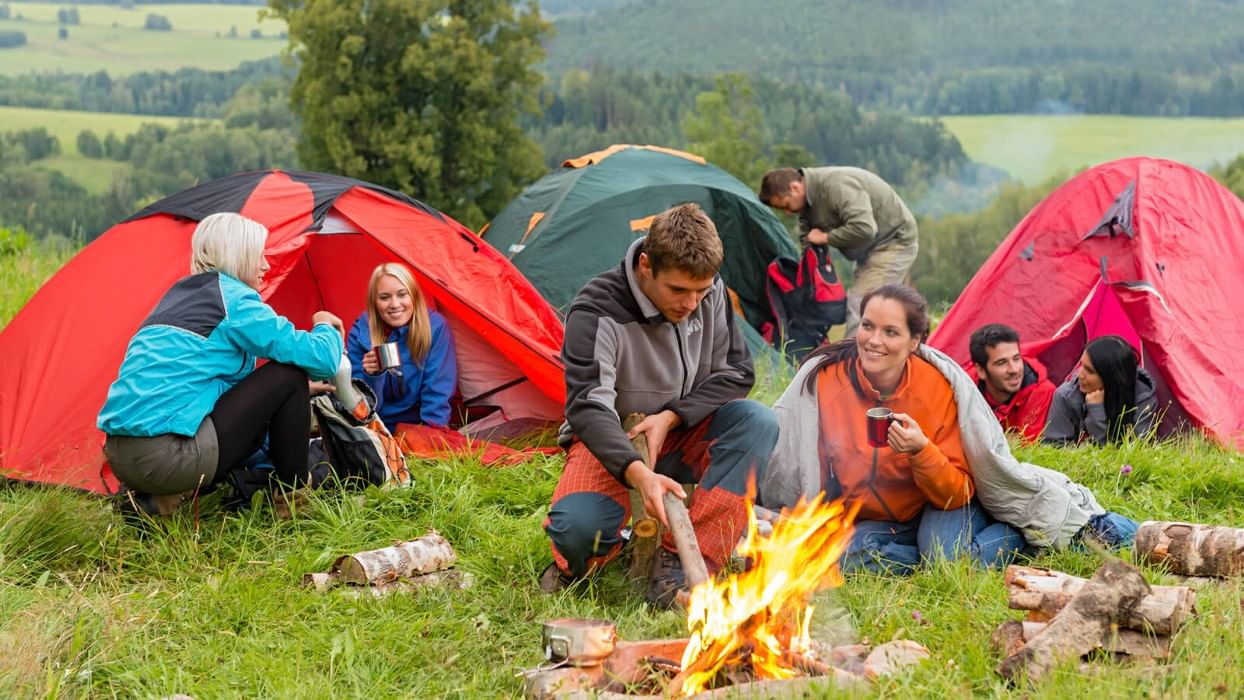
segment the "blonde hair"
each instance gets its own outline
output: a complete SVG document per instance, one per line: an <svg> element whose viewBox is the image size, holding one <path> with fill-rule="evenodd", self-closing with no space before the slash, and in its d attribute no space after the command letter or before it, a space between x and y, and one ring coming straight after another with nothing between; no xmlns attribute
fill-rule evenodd
<svg viewBox="0 0 1244 700"><path fill-rule="evenodd" d="M377 302L377 291L380 280L385 276L391 276L400 282L410 295L414 308L408 327L407 345L411 356L417 364L421 364L429 351L431 343L431 332L428 308L420 287L409 269L404 264L390 262L379 265L374 269L368 287L368 302L369 328L373 347L387 341L387 326L381 319L381 315Z"/></svg>
<svg viewBox="0 0 1244 700"><path fill-rule="evenodd" d="M221 271L239 279L246 279L259 267L269 230L264 225L233 212L222 212L209 215L200 221L192 235L191 246L191 274L197 274L210 271Z"/></svg>

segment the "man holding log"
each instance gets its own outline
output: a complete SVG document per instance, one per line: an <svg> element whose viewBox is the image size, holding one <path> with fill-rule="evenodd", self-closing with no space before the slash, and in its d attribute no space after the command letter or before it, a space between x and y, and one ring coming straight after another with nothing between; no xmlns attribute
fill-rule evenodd
<svg viewBox="0 0 1244 700"><path fill-rule="evenodd" d="M630 515L629 488L639 492L647 513L666 523L663 498L667 492L685 499L682 483L699 484L689 503L689 516L710 575L725 563L747 524L745 497L750 481L758 481L778 436L777 421L768 406L745 399L754 382L753 367L725 288L717 274L723 259L723 248L712 220L695 204L684 204L654 216L648 235L632 243L621 265L590 280L570 304L563 348L567 387L566 418L560 437L568 457L543 528L549 536L554 561L540 577L541 590L556 591L597 570L617 555L622 543L620 532ZM657 607L671 607L686 578L668 531L653 564L647 600ZM631 441L641 434L646 438L651 462L644 460ZM647 416L628 431L622 427L622 416L638 412Z"/></svg>

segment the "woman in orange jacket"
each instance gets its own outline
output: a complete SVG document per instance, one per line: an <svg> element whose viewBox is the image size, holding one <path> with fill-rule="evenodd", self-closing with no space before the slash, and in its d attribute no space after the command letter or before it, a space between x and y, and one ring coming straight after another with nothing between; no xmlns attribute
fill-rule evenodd
<svg viewBox="0 0 1244 700"><path fill-rule="evenodd" d="M837 484L842 496L861 503L854 536L842 563L845 570L864 568L908 573L929 558L966 555L982 566L1005 565L1026 544L1019 530L992 519L974 499L974 481L961 444L957 405L950 383L938 369L914 353L929 332L926 301L915 291L900 285L886 285L870 292L861 300L862 320L855 336L817 350L806 361L821 366L808 376L806 390L816 397L820 421L820 455L824 484ZM881 406L894 412L882 446L870 444L867 411Z"/></svg>

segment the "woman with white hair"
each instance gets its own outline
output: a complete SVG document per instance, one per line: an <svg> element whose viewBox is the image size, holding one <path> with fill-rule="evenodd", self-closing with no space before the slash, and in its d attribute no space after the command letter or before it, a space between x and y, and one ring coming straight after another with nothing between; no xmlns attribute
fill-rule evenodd
<svg viewBox="0 0 1244 700"><path fill-rule="evenodd" d="M258 292L269 266L262 255L268 232L263 225L235 213L216 213L203 219L192 234L191 274L177 281L165 294L129 343L118 377L111 386L96 424L106 435L104 450L114 474L130 490L130 504L152 514L168 514L188 495L221 479L268 440L268 452L280 487L274 497L283 501L285 491L298 488L307 478L309 423L309 378L324 379L333 376L342 358L342 322L327 310L313 314L311 331L299 330L262 300ZM256 371L258 358L270 360Z"/></svg>
<svg viewBox="0 0 1244 700"><path fill-rule="evenodd" d="M370 385L378 399L376 410L383 423L392 433L400 423L446 426L450 419L450 398L456 392L457 364L452 336L444 317L428 307L421 290L409 268L399 263L386 263L375 267L369 283L367 309L357 320L349 333L346 346L355 377ZM382 371L374 347L389 342L397 342L401 365L391 371Z"/></svg>

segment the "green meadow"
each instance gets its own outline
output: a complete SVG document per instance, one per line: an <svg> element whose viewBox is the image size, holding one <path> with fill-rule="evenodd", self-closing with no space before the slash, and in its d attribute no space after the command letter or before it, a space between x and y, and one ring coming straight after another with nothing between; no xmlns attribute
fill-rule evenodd
<svg viewBox="0 0 1244 700"><path fill-rule="evenodd" d="M110 131L121 137L137 131L143 123L157 123L171 128L186 120L181 118L140 115L40 109L0 106L0 132L17 131L42 127L58 138L61 149L60 155L37 161L36 166L57 170L81 184L92 194L107 191L116 173L129 167L126 163L103 159L86 158L77 151L77 137L81 131L90 129L102 140Z"/></svg>
<svg viewBox="0 0 1244 700"><path fill-rule="evenodd" d="M273 19L259 20L257 6L189 4L134 5L134 9L123 9L118 5L72 5L68 3L42 3L10 2L11 19L0 21L0 30L23 31L27 36L27 44L19 48L0 49L0 72L11 75L33 72L89 73L104 69L114 77L150 70L175 70L185 67L219 70L228 70L243 62L277 55L286 45L286 40L278 38L285 27L283 22ZM68 39L58 39L57 11L70 7L77 8L81 24L67 25ZM150 31L143 29L148 13L168 17L173 31ZM253 29L259 29L263 36L258 39L249 38ZM236 39L229 36L232 28L236 28Z"/></svg>
<svg viewBox="0 0 1244 700"><path fill-rule="evenodd" d="M1069 174L1084 167L1128 156L1143 155L1172 159L1203 169L1229 161L1244 151L1244 119L1137 117L1108 115L980 115L940 117L948 130L957 137L972 160L998 167L1027 184L1037 184L1056 174Z"/></svg>
<svg viewBox="0 0 1244 700"><path fill-rule="evenodd" d="M535 579L550 557L541 524L562 465L561 456L540 456L505 470L483 467L476 459L411 461L414 483L409 489L348 494L320 492L295 520L275 521L268 504L240 514L222 512L215 493L160 522L141 527L124 523L99 496L0 481L0 697L167 697L180 692L194 697L337 698L345 697L474 698L519 697L523 686L516 672L541 664L540 622L562 616L609 618L625 640L685 636L685 620L678 612L655 612L642 605L642 584L627 580L616 564L588 584L549 597L538 592ZM825 641L911 639L928 647L932 657L920 665L852 692L824 690L815 697L915 698L1111 699L1240 697L1244 675L1239 659L1244 632L1244 584L1239 580L1200 584L1197 614L1176 637L1171 662L1161 665L1096 656L1086 670L1069 660L1036 688L1008 686L994 671L999 659L988 636L1001 622L1022 616L1007 608L1002 572L975 570L962 561L932 565L911 578L859 574L818 595L812 633ZM1240 456L1194 438L1173 443L1069 448L1016 446L1017 457L1059 469L1093 489L1103 506L1136 517L1244 525L1244 483ZM327 570L335 557L421 535L433 527L458 550L459 568L475 578L469 590L435 588L376 599L343 591L313 593L298 584L304 573ZM0 329L67 256L33 245L19 255L0 253ZM1100 563L1093 553L1070 551L1037 555L1033 563L1087 577ZM754 397L771 402L784 385L785 373L765 370ZM1141 566L1151 584L1175 584L1181 581L1156 567Z"/></svg>

